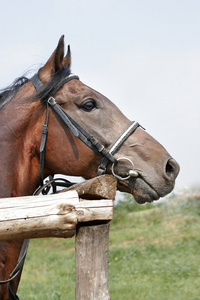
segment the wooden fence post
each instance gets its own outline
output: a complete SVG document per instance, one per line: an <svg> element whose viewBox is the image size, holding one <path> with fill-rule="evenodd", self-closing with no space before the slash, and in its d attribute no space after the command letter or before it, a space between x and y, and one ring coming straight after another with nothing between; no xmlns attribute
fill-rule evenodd
<svg viewBox="0 0 200 300"><path fill-rule="evenodd" d="M108 285L108 260L109 238L109 226L106 222L94 221L96 222L79 223L76 230L76 243L75 247L76 251L76 300L110 300ZM87 191L80 185L76 188L75 188L81 198L89 196L92 199L106 198L104 199L115 199L116 189L117 183L114 177L107 175L103 175L103 176L95 178Z"/></svg>
<svg viewBox="0 0 200 300"><path fill-rule="evenodd" d="M109 293L108 286L108 260L109 238L109 224L98 224L100 225L86 226L78 226L76 236L76 295L75 300L111 300Z"/></svg>

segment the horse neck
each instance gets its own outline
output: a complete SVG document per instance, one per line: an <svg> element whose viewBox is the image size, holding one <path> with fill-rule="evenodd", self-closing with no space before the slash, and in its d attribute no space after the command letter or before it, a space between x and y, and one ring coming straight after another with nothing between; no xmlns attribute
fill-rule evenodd
<svg viewBox="0 0 200 300"><path fill-rule="evenodd" d="M1 156L0 161L1 170L0 177L0 197L5 197L31 195L38 185L39 169L39 143L41 136L42 125L45 106L41 106L40 101L25 101L23 102L21 98L15 97L12 101L3 108L1 112L0 125L2 129L0 133Z"/></svg>

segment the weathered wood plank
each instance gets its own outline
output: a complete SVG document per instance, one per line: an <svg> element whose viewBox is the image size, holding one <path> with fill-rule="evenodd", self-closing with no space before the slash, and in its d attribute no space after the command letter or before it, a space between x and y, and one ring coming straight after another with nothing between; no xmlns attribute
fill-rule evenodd
<svg viewBox="0 0 200 300"><path fill-rule="evenodd" d="M108 199L106 200L98 200L94 201L88 200L83 200L79 199L76 191L48 196L42 196L42 201L40 203L40 196L29 197L25 197L27 201L25 201L24 197L17 199L19 201L13 201L13 198L5 198L6 203L3 208L0 208L0 240L14 239L19 238L59 237L71 237L75 234L75 230L78 222L83 222L105 220L111 220L113 215L113 201ZM18 205L22 199L23 205ZM44 197L46 201L43 201Z"/></svg>
<svg viewBox="0 0 200 300"><path fill-rule="evenodd" d="M103 183L108 182L111 184L111 189L106 185L109 190L108 194L114 198L116 187L114 184L113 177L109 176L103 176L81 183L81 187L76 187L80 192L84 196L91 191L94 198L99 198L101 194L108 199L92 200L80 199L75 189L65 192L52 195L42 196L32 196L12 198L6 198L0 199L0 240L46 237L71 237L75 234L76 226L80 222L111 220L113 215L113 201L106 196L106 191ZM100 181L101 188L97 185Z"/></svg>
<svg viewBox="0 0 200 300"><path fill-rule="evenodd" d="M102 225L88 226L82 226L77 228L76 241L76 295L75 299L78 300L103 300L110 300L110 297L108 287L108 257L109 235L109 224L100 224Z"/></svg>

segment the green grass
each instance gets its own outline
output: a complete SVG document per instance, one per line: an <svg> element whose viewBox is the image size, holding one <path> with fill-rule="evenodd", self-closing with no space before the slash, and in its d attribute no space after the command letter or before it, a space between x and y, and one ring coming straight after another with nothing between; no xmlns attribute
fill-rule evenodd
<svg viewBox="0 0 200 300"><path fill-rule="evenodd" d="M153 205L149 204L141 206L132 201L130 197L126 197L126 201L120 201L114 210L114 218L110 226L109 269L109 287L111 299L116 300L152 300L193 300L200 299L200 197L177 198L169 199L163 203ZM39 299L63 299L75 299L75 261L74 238L65 240L61 239L40 239L31 241L18 293L20 300Z"/></svg>

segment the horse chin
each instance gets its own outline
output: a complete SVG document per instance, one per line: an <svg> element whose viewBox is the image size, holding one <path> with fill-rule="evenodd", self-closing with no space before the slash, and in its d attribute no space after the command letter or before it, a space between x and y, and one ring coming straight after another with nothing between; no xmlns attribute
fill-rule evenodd
<svg viewBox="0 0 200 300"><path fill-rule="evenodd" d="M147 202L151 203L152 201L157 200L160 198L159 194L147 183L141 178L136 178L138 179L133 179L125 181L120 181L118 184L118 190L122 192L126 192L127 193L132 194L136 202L140 204L143 204Z"/></svg>

